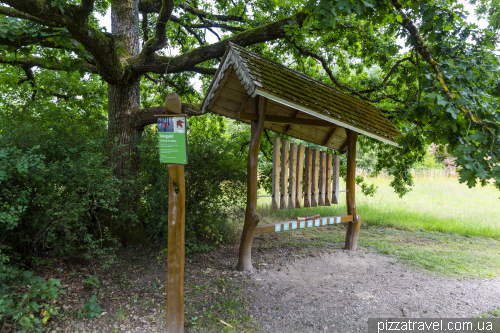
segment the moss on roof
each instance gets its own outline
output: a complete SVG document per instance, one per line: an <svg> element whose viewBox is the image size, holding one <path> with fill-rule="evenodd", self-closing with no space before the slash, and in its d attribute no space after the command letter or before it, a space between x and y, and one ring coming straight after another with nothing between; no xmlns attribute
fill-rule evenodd
<svg viewBox="0 0 500 333"><path fill-rule="evenodd" d="M249 51L232 43L228 47L237 53L252 78L260 88L273 94L280 98L302 106L350 126L386 139L395 142L397 137L401 135L395 126L375 107L369 103L354 97L301 73Z"/></svg>

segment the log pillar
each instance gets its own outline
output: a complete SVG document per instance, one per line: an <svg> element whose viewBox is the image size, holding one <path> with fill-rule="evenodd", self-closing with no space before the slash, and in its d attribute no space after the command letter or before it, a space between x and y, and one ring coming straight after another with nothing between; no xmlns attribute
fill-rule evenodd
<svg viewBox="0 0 500 333"><path fill-rule="evenodd" d="M169 178L169 195L168 218L167 282L166 322L166 333L180 333L184 332L184 314L183 291L184 274L185 252L185 182L184 165L174 164L167 164L167 170ZM178 193L175 192L174 182L178 187Z"/></svg>
<svg viewBox="0 0 500 333"><path fill-rule="evenodd" d="M346 128L347 138L347 158L346 191L347 214L353 216L353 221L348 224L345 243L345 249L355 251L357 247L357 242L362 220L357 212L355 200L355 178L356 156L356 144L358 133L352 131Z"/></svg>
<svg viewBox="0 0 500 333"><path fill-rule="evenodd" d="M258 96L253 98L251 107L252 113L260 115L257 121L251 121L251 137L249 145L249 149L247 167L247 199L245 219L242 236L240 244L239 252L238 271L252 270L251 253L251 248L253 239L255 234L255 230L260 220L257 214L257 190L258 168L258 158L263 130L265 118L264 112L267 104L267 99Z"/></svg>

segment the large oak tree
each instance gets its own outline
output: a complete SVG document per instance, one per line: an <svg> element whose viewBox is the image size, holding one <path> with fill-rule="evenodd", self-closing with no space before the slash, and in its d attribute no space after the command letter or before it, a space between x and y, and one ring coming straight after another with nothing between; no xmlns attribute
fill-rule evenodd
<svg viewBox="0 0 500 333"><path fill-rule="evenodd" d="M275 1L253 0L113 0L0 0L0 66L14 66L23 70L18 83L31 84L36 91L36 73L40 71L78 71L98 76L107 83L108 99L108 138L110 145L110 156L116 175L123 178L134 178L139 171L139 153L137 146L145 126L156 121L154 115L163 111L141 97L141 88L148 93L168 86L182 94L184 103L193 93L189 81L193 73L200 74L206 88L229 42L248 47L378 106L400 129L403 135L400 150L369 142L378 153L377 170L386 169L395 176L393 185L402 196L412 181L407 169L422 155L427 144L432 142L443 145L457 158L461 179L473 187L478 180L484 184L491 180L500 184L499 148L500 118L498 110L500 91L498 76L498 59L494 52L498 44L496 14L487 11L488 1L481 2L482 13L490 19L490 28L482 30L466 22L461 5L454 1L424 1L370 0L366 1L332 0ZM97 22L96 13L104 13L111 9L112 31L107 33ZM183 112L189 115L200 115L198 104L183 103ZM217 38L217 42L207 43L207 35ZM406 52L398 44L398 39L406 42ZM66 97L71 91L51 92Z"/></svg>

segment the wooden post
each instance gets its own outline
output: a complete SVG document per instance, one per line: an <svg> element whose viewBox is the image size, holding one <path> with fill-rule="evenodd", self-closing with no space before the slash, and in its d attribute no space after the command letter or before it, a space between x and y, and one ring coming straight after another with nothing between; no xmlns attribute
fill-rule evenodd
<svg viewBox="0 0 500 333"><path fill-rule="evenodd" d="M168 248L167 259L167 291L166 314L166 333L180 333L184 332L184 314L183 291L184 274L185 252L185 184L184 165L172 164L168 164L167 169L169 180L168 230L168 240L167 244ZM174 183L178 185L178 193L175 192Z"/></svg>
<svg viewBox="0 0 500 333"><path fill-rule="evenodd" d="M255 234L255 230L260 220L257 214L257 193L258 159L265 117L265 111L267 104L267 99L257 96L252 99L251 109L254 114L258 113L259 117L257 121L251 121L251 137L249 146L249 150L247 166L247 201L245 219L239 251L238 271L252 270L251 253L251 249L253 238Z"/></svg>
<svg viewBox="0 0 500 333"><path fill-rule="evenodd" d="M288 200L288 209L294 209L295 207L296 195L296 170L297 166L296 162L297 154L297 144L295 143L291 143L290 146L289 169L289 190L290 194Z"/></svg>
<svg viewBox="0 0 500 333"><path fill-rule="evenodd" d="M272 209L275 210L279 209L280 199L279 193L280 185L279 187L280 181L280 143L281 141L279 137L274 137L273 142L273 165L272 188Z"/></svg>
<svg viewBox="0 0 500 333"><path fill-rule="evenodd" d="M301 208L302 204L303 186L303 176L304 154L304 145L298 145L297 164L297 176L296 201L295 208Z"/></svg>
<svg viewBox="0 0 500 333"><path fill-rule="evenodd" d="M280 209L287 209L288 189L288 176L289 166L288 168L289 160L289 140L284 140L282 144L281 161L281 194Z"/></svg>
<svg viewBox="0 0 500 333"><path fill-rule="evenodd" d="M327 156L326 165L326 177L325 202L325 206L331 206L332 196L332 154L328 152Z"/></svg>
<svg viewBox="0 0 500 333"><path fill-rule="evenodd" d="M339 155L335 155L333 156L332 175L332 190L333 194L332 199L332 204L338 204L339 194L339 179L340 163L340 159Z"/></svg>
<svg viewBox="0 0 500 333"><path fill-rule="evenodd" d="M326 154L323 150L320 153L320 177L319 184L318 199L319 197L318 204L320 206L325 206L325 201L326 181Z"/></svg>
<svg viewBox="0 0 500 333"><path fill-rule="evenodd" d="M305 174L304 203L304 207L311 207L311 195L312 169L312 149L308 147L305 150Z"/></svg>
<svg viewBox="0 0 500 333"><path fill-rule="evenodd" d="M358 133L346 129L347 137L347 145L348 149L347 158L346 191L347 214L353 216L353 222L349 222L345 242L345 249L355 251L357 247L357 242L362 221L357 212L355 200L355 177L356 155L356 144Z"/></svg>
<svg viewBox="0 0 500 333"><path fill-rule="evenodd" d="M313 149L312 166L313 166L312 171L312 178L311 199L311 207L317 207L318 205L318 196L319 188L318 190L319 166L319 150L317 149Z"/></svg>

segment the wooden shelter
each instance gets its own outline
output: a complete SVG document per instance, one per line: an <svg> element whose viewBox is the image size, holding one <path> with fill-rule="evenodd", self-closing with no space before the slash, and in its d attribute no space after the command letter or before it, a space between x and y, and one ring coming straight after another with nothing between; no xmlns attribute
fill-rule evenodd
<svg viewBox="0 0 500 333"><path fill-rule="evenodd" d="M230 43L201 107L203 112L209 111L251 124L251 140L249 146L247 173L247 201L245 221L240 248L238 269L243 270L251 269L251 246L259 220L256 213L257 199L257 163L263 129L267 129L342 152L348 151L346 180L347 214L341 221L349 221L346 239L346 248L355 251L361 220L356 210L355 199L355 166L356 142L358 134L363 134L386 143L397 146L396 140L400 133L390 121L374 106L316 80L302 73L293 70L234 44ZM327 170L331 170L331 158L322 155L320 164ZM297 170L298 174L302 177L302 170ZM296 165L292 162L291 171ZM293 146L293 152L298 150ZM300 193L300 188L295 189ZM325 161L329 161L329 167Z"/></svg>

